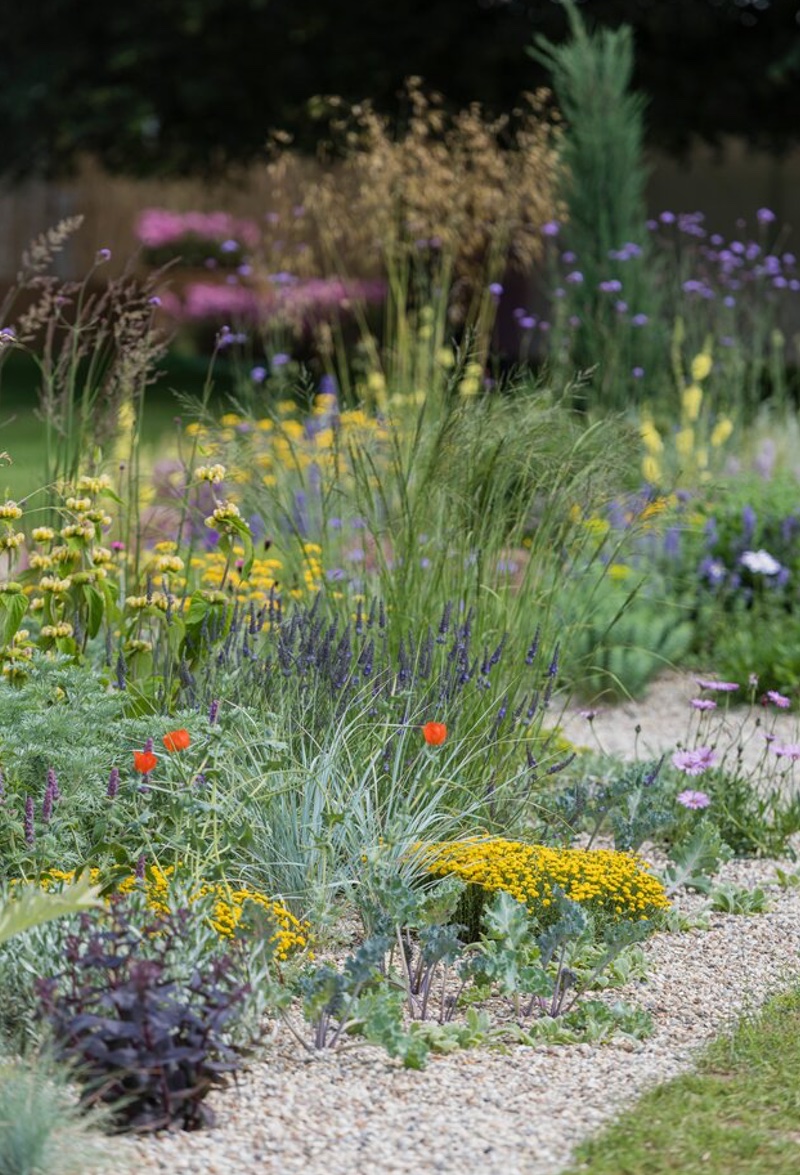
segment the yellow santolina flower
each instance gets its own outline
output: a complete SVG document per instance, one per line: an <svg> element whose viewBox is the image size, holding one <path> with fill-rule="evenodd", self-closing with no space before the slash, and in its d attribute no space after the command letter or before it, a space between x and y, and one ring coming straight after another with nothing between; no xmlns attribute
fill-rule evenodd
<svg viewBox="0 0 800 1175"><path fill-rule="evenodd" d="M7 500L4 504L0 504L0 519L16 520L22 516L23 511L15 501L11 500Z"/></svg>
<svg viewBox="0 0 800 1175"><path fill-rule="evenodd" d="M503 890L536 913L551 904L554 887L559 886L569 898L613 919L643 920L651 918L659 911L670 908L662 883L646 871L640 858L632 854L612 850L553 848L495 838L433 844L421 850L421 858L430 873L438 876L453 875L491 892Z"/></svg>
<svg viewBox="0 0 800 1175"><path fill-rule="evenodd" d="M248 887L233 889L221 883L201 883L198 889L189 895L190 904L209 895L215 899L211 924L221 938L230 938L238 931L249 929L246 907L248 903L265 911L276 927L269 941L275 943L275 957L281 961L308 945L309 924L297 919L282 902L270 898ZM170 884L176 874L173 865L162 869L156 864L148 867L145 882L141 882L133 875L124 878L117 887L118 894L129 894L136 891L143 885L148 908L158 915L167 916L170 912ZM76 872L50 869L40 877L40 887L49 891L55 886L74 883ZM93 886L101 883L101 871L93 867L88 873Z"/></svg>
<svg viewBox="0 0 800 1175"><path fill-rule="evenodd" d="M65 504L67 509L78 512L83 512L89 510L91 507L92 503L90 498L83 498L67 497Z"/></svg>
<svg viewBox="0 0 800 1175"><path fill-rule="evenodd" d="M24 533L20 532L15 533L10 530L0 536L0 550L9 550L18 548L24 541L25 537Z"/></svg>
<svg viewBox="0 0 800 1175"><path fill-rule="evenodd" d="M49 527L43 526L41 527L37 527L32 530L32 537L35 542L48 542L53 540L55 536L55 531Z"/></svg>

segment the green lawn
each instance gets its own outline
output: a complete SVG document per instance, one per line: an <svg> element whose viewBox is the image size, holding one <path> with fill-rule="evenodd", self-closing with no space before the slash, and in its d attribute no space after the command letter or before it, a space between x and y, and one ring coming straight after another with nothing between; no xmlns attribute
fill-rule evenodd
<svg viewBox="0 0 800 1175"><path fill-rule="evenodd" d="M23 360L13 362L13 358L4 364L0 376L0 451L8 452L14 464L0 466L0 497L22 498L41 487L44 481L43 425L37 414L37 392L34 370ZM207 359L188 360L168 357L162 364L163 374L148 392L143 423L143 450L152 452L174 441L176 433L175 417L183 412L174 395L174 390L200 398L207 369ZM215 378L215 385L225 392L230 384L223 371L221 377Z"/></svg>
<svg viewBox="0 0 800 1175"><path fill-rule="evenodd" d="M800 990L773 1000L760 1014L747 1016L733 1033L715 1042L703 1056L696 1071L654 1089L596 1139L578 1148L575 1165L567 1175L583 1172L598 1175L788 1175L800 1170Z"/></svg>

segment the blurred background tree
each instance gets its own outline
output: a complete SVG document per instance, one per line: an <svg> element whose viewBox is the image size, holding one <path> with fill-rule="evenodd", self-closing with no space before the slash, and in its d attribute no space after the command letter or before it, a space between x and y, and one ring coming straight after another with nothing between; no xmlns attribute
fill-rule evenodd
<svg viewBox="0 0 800 1175"><path fill-rule="evenodd" d="M334 5L327 0L138 0L137 4L113 5L97 0L38 0L5 6L0 67L0 116L5 134L0 173L11 179L32 175L64 176L83 154L93 154L108 170L144 176L207 174L261 158L270 127L290 130L300 147L313 150L318 134L311 99L318 94L337 94L350 101L370 97L378 110L397 111L397 92L406 76L418 75L443 92L455 109L477 100L491 113L512 108L520 92L548 82L545 70L522 52L537 33L558 44L567 34L566 14L556 0L408 0L394 7L363 0ZM648 97L648 143L677 154L687 149L694 136L713 143L729 133L777 153L800 139L796 110L800 91L800 5L797 0L584 0L580 7L589 24L633 27L636 67L633 85Z"/></svg>

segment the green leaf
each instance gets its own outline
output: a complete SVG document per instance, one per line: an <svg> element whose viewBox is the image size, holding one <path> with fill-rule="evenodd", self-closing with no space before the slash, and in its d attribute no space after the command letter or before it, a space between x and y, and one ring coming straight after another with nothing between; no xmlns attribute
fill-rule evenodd
<svg viewBox="0 0 800 1175"><path fill-rule="evenodd" d="M2 591L0 595L0 643L7 645L12 639L18 630L28 607L28 601L25 595L20 592Z"/></svg>
<svg viewBox="0 0 800 1175"><path fill-rule="evenodd" d="M671 894L681 887L691 888L706 893L710 884L709 880L717 871L721 862L726 856L726 848L716 827L708 821L700 821L688 840L674 847L670 858L671 862L666 871L667 893Z"/></svg>
<svg viewBox="0 0 800 1175"><path fill-rule="evenodd" d="M91 639L96 635L102 624L105 612L105 599L102 593L90 584L85 584L82 590L87 611L86 624L87 633Z"/></svg>
<svg viewBox="0 0 800 1175"><path fill-rule="evenodd" d="M33 927L66 915L78 913L102 906L98 888L91 885L87 876L60 892L45 892L35 887L20 889L0 907L0 944Z"/></svg>

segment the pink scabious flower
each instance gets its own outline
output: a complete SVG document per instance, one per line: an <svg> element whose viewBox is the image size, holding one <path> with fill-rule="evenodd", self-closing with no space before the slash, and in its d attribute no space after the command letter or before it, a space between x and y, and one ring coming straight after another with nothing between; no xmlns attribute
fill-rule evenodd
<svg viewBox="0 0 800 1175"><path fill-rule="evenodd" d="M700 775L715 764L717 758L712 748L703 746L690 750L678 751L673 754L672 761L674 766L688 775L695 776Z"/></svg>
<svg viewBox="0 0 800 1175"><path fill-rule="evenodd" d="M710 797L705 792L688 789L680 793L676 798L678 803L688 809L703 809L709 806L711 802Z"/></svg>
<svg viewBox="0 0 800 1175"><path fill-rule="evenodd" d="M695 698L690 701L691 707L699 711L710 711L716 709L717 703L710 699Z"/></svg>
<svg viewBox="0 0 800 1175"><path fill-rule="evenodd" d="M768 690L765 694L762 700L764 705L771 702L779 708L785 709L789 707L791 703L789 697L781 694L775 690Z"/></svg>
<svg viewBox="0 0 800 1175"><path fill-rule="evenodd" d="M720 692L734 692L740 688L738 683L726 682L695 678L697 684L703 689Z"/></svg>
<svg viewBox="0 0 800 1175"><path fill-rule="evenodd" d="M776 756L785 757L793 761L800 760L800 744L796 743L780 744L776 743L771 747Z"/></svg>

